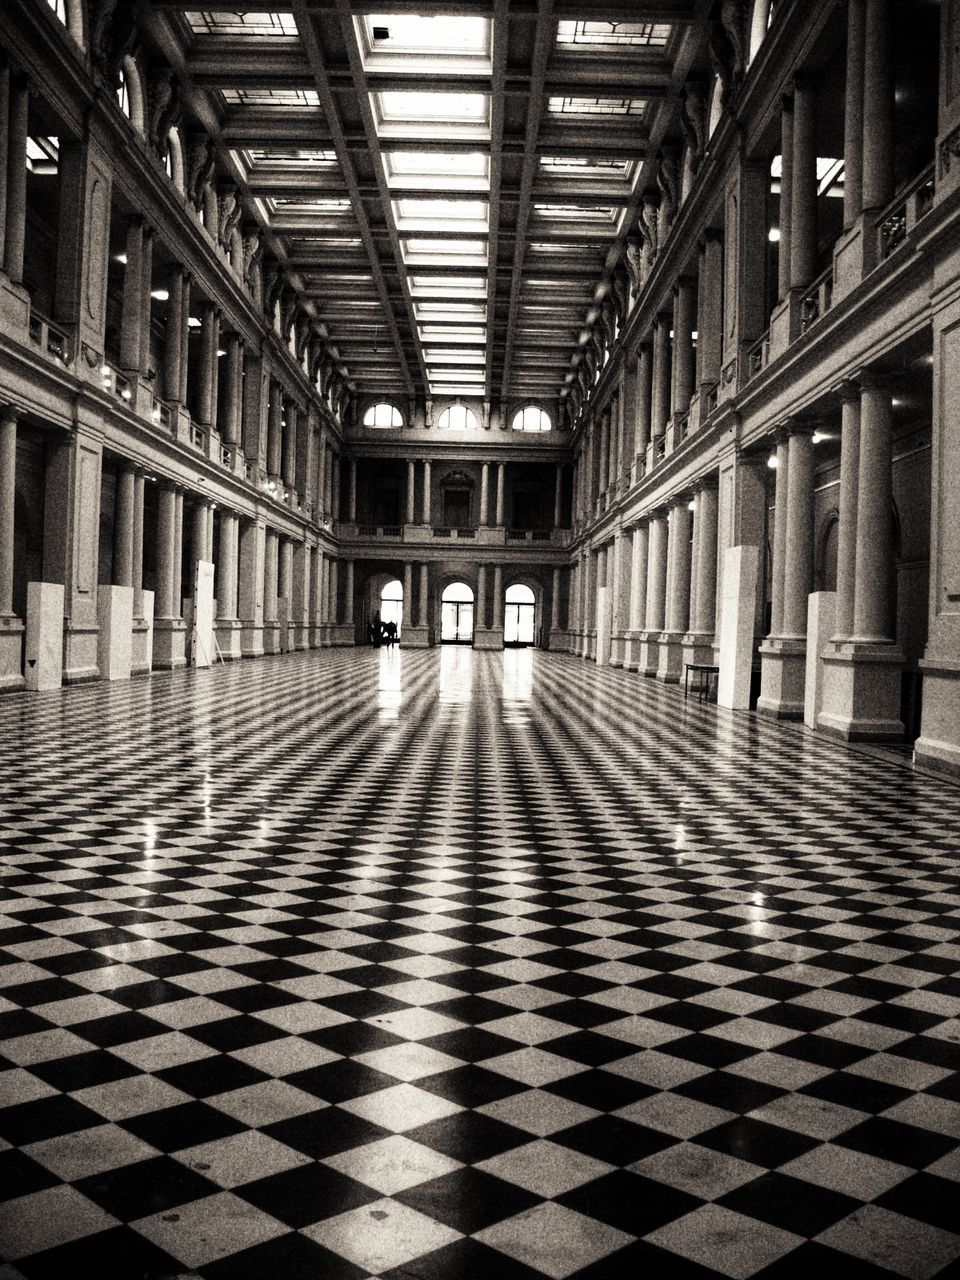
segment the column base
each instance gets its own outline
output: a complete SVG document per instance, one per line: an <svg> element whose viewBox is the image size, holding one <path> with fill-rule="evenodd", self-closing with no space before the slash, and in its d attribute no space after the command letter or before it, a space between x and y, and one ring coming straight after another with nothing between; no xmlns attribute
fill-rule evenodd
<svg viewBox="0 0 960 1280"><path fill-rule="evenodd" d="M77 626L66 620L64 632L64 684L75 684L99 680L101 675L98 660L99 627L93 625Z"/></svg>
<svg viewBox="0 0 960 1280"><path fill-rule="evenodd" d="M154 632L153 611L154 593L146 590L143 594L143 614L134 618L132 640L132 675L149 675L153 665L153 642Z"/></svg>
<svg viewBox="0 0 960 1280"><path fill-rule="evenodd" d="M892 645L829 641L822 650L822 704L816 719L816 728L847 741L901 741L905 727L900 719L901 671L905 657Z"/></svg>
<svg viewBox="0 0 960 1280"><path fill-rule="evenodd" d="M339 623L331 625L329 644L336 647L351 647L356 645L356 629L354 623Z"/></svg>
<svg viewBox="0 0 960 1280"><path fill-rule="evenodd" d="M302 623L292 624L291 630L292 634L292 648L297 651L307 651L310 647L310 627Z"/></svg>
<svg viewBox="0 0 960 1280"><path fill-rule="evenodd" d="M483 650L503 650L503 628L476 628L474 634L473 648Z"/></svg>
<svg viewBox="0 0 960 1280"><path fill-rule="evenodd" d="M252 621L241 620L240 641L240 653L243 658L258 658L264 656L263 637L263 628Z"/></svg>
<svg viewBox="0 0 960 1280"><path fill-rule="evenodd" d="M769 329L769 355L767 360L771 363L786 351L799 333L799 301L802 290L792 289L775 307L771 315Z"/></svg>
<svg viewBox="0 0 960 1280"><path fill-rule="evenodd" d="M876 249L877 237L873 229L874 218L870 217L871 227L866 226L868 215L861 214L850 229L842 233L835 244L833 254L833 301L834 305L857 287L876 264Z"/></svg>
<svg viewBox="0 0 960 1280"><path fill-rule="evenodd" d="M660 632L639 632L639 643L638 674L648 677L656 677L659 666Z"/></svg>
<svg viewBox="0 0 960 1280"><path fill-rule="evenodd" d="M656 674L657 679L665 683L679 683L682 675L682 645L684 637L682 633L662 632L660 636L658 663Z"/></svg>
<svg viewBox="0 0 960 1280"><path fill-rule="evenodd" d="M611 636L610 645L610 652L608 663L610 667L622 668L624 665L624 658L625 640L622 633Z"/></svg>
<svg viewBox="0 0 960 1280"><path fill-rule="evenodd" d="M226 661L236 660L242 657L242 648L241 644L243 624L239 619L218 619L215 624L215 634L222 658Z"/></svg>
<svg viewBox="0 0 960 1280"><path fill-rule="evenodd" d="M263 623L263 651L265 655L272 655L281 653L281 626L279 620L268 620Z"/></svg>
<svg viewBox="0 0 960 1280"><path fill-rule="evenodd" d="M640 655L640 632L627 630L624 634L623 651L623 670L636 671L639 665Z"/></svg>
<svg viewBox="0 0 960 1280"><path fill-rule="evenodd" d="M0 691L13 691L22 690L25 686L23 671L23 647L25 627L24 623L16 614L0 615Z"/></svg>
<svg viewBox="0 0 960 1280"><path fill-rule="evenodd" d="M18 330L27 331L29 324L31 306L29 293L23 286L15 284L0 270L0 317L3 321L5 331L18 340L22 340L23 336Z"/></svg>
<svg viewBox="0 0 960 1280"><path fill-rule="evenodd" d="M153 668L159 670L175 670L186 666L186 622L181 618L156 618L154 626L154 643Z"/></svg>
<svg viewBox="0 0 960 1280"><path fill-rule="evenodd" d="M714 657L713 635L701 633L689 633L682 638L681 655L681 672L687 664L710 665L718 665Z"/></svg>
<svg viewBox="0 0 960 1280"><path fill-rule="evenodd" d="M806 672L806 638L767 638L760 647L761 663L761 692L757 705L758 712L779 719L792 720L803 719Z"/></svg>
<svg viewBox="0 0 960 1280"><path fill-rule="evenodd" d="M920 662L923 673L923 702L921 735L914 745L914 756L916 763L938 770L960 780L960 661L931 656Z"/></svg>

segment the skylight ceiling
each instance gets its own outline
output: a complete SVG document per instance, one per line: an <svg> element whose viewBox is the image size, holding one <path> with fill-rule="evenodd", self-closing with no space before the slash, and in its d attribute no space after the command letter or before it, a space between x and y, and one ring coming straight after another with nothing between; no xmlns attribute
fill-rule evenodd
<svg viewBox="0 0 960 1280"><path fill-rule="evenodd" d="M236 0L208 11L187 0L144 0L182 41L189 86L193 115L217 112L222 159L239 185L245 223L258 221L266 233L264 264L275 279L276 261L311 306L310 314L362 393L411 396L477 396L494 404L531 391L555 400L608 282L603 273L654 174L643 162L669 123L672 141L681 135L662 111L675 112L683 82L673 63L687 39L701 42L682 62L704 81L711 73L705 40L707 0L635 0L624 21L609 16L600 0L583 0L583 14L540 0L501 6L454 0L380 0L385 8L370 13L370 0L294 0L275 10ZM836 190L843 179L835 173L824 179Z"/></svg>

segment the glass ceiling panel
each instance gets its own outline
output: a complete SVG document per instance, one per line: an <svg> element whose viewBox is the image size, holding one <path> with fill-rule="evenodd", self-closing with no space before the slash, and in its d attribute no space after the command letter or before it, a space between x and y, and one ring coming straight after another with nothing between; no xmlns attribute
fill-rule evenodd
<svg viewBox="0 0 960 1280"><path fill-rule="evenodd" d="M586 206L574 204L533 203L533 209L536 215L545 219L572 221L583 221L611 223L615 220L616 214L615 208L611 206Z"/></svg>
<svg viewBox="0 0 960 1280"><path fill-rule="evenodd" d="M422 91L383 91L376 95L381 106L384 122L404 121L414 123L421 121L442 121L475 123L484 121L487 117L489 100L487 94Z"/></svg>
<svg viewBox="0 0 960 1280"><path fill-rule="evenodd" d="M540 156L540 166L546 173L588 179L611 179L630 180L636 168L637 161L632 159L613 159L557 156Z"/></svg>
<svg viewBox="0 0 960 1280"><path fill-rule="evenodd" d="M583 20L562 20L558 23L557 46L622 46L663 47L669 39L671 28L669 24L638 22Z"/></svg>
<svg viewBox="0 0 960 1280"><path fill-rule="evenodd" d="M284 168L328 168L337 166L336 153L331 150L304 148L290 148L279 147L267 149L259 148L249 149L238 153L248 170L255 165Z"/></svg>
<svg viewBox="0 0 960 1280"><path fill-rule="evenodd" d="M366 51L440 56L464 56L483 57L489 55L490 35L490 22L482 18L455 16L428 16L381 13L363 16L362 25Z"/></svg>
<svg viewBox="0 0 960 1280"><path fill-rule="evenodd" d="M548 99L548 110L549 114L590 116L595 115L641 116L644 112L647 103L644 99L616 97L553 96Z"/></svg>
<svg viewBox="0 0 960 1280"><path fill-rule="evenodd" d="M266 107L276 106L281 107L319 107L319 95L315 90L305 89L276 89L262 88L246 89L227 88L220 90L226 105Z"/></svg>
<svg viewBox="0 0 960 1280"><path fill-rule="evenodd" d="M449 342L480 343L486 342L486 328L479 326L445 326L441 327L427 323L419 325L420 335L424 341L445 343Z"/></svg>
<svg viewBox="0 0 960 1280"><path fill-rule="evenodd" d="M444 299L461 298L475 300L486 296L486 280L480 276L449 277L439 276L423 276L411 275L410 280L411 294L416 298Z"/></svg>
<svg viewBox="0 0 960 1280"><path fill-rule="evenodd" d="M427 364L484 364L486 355L481 351L451 350L447 351L436 349L427 349L424 353L424 357Z"/></svg>
<svg viewBox="0 0 960 1280"><path fill-rule="evenodd" d="M485 308L481 304L462 302L420 302L415 305L416 318L421 319L432 319L438 321L462 319L482 319L485 315Z"/></svg>
<svg viewBox="0 0 960 1280"><path fill-rule="evenodd" d="M462 153L458 152L397 150L385 152L384 157L387 172L389 177L411 175L489 177L489 157L481 152Z"/></svg>
<svg viewBox="0 0 960 1280"><path fill-rule="evenodd" d="M235 37L248 35L257 37L282 36L298 36L298 31L293 15L289 13L244 12L230 11L214 12L208 11L189 11L184 15L193 32L197 34L211 34Z"/></svg>
<svg viewBox="0 0 960 1280"><path fill-rule="evenodd" d="M393 202L395 221L398 231L435 231L486 232L488 228L486 201L435 199L418 199L402 198ZM471 247L476 249L476 243L471 241Z"/></svg>
<svg viewBox="0 0 960 1280"><path fill-rule="evenodd" d="M427 265L484 267L487 262L487 247L485 242L413 238L401 242L405 262L415 266Z"/></svg>

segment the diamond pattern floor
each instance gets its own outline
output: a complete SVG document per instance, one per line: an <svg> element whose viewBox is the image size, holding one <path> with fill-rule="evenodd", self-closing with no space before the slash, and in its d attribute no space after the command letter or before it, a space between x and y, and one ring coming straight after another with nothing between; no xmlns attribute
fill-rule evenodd
<svg viewBox="0 0 960 1280"><path fill-rule="evenodd" d="M194 1274L213 1280L480 1280L607 1280L611 1277L802 1277L831 1264L849 1277L960 1275L960 789L808 736L685 701L678 690L562 657L446 651L333 651L0 701L5 776L0 783L0 1239L1 1275L51 1280L89 1269L102 1280Z"/></svg>

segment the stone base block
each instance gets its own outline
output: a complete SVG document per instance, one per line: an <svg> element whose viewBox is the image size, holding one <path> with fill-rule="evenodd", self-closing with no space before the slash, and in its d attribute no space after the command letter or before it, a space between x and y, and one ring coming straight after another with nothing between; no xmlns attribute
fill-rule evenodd
<svg viewBox="0 0 960 1280"><path fill-rule="evenodd" d="M354 623L341 623L331 625L329 642L333 647L347 647L356 645L356 628Z"/></svg>
<svg viewBox="0 0 960 1280"><path fill-rule="evenodd" d="M681 675L683 672L686 664L711 665L717 665L714 660L713 636L694 633L689 633L683 637L681 644Z"/></svg>
<svg viewBox="0 0 960 1280"><path fill-rule="evenodd" d="M32 691L42 691L61 688L63 665L63 615L64 589L62 583L30 582L28 586L27 615L24 656L24 673L25 687Z"/></svg>
<svg viewBox="0 0 960 1280"><path fill-rule="evenodd" d="M932 656L922 660L920 665L923 670L923 698L921 735L916 741L914 751L916 762L960 778L960 661Z"/></svg>
<svg viewBox="0 0 960 1280"><path fill-rule="evenodd" d="M310 647L310 630L309 626L303 623L293 623L291 629L292 636L291 640L292 648L297 651L307 651Z"/></svg>
<svg viewBox="0 0 960 1280"><path fill-rule="evenodd" d="M154 616L154 591L142 591L143 600L141 616L134 619L132 643L132 675L150 674L153 663Z"/></svg>
<svg viewBox="0 0 960 1280"><path fill-rule="evenodd" d="M624 658L625 640L622 634L611 636L610 646L609 665L612 667L622 668L624 664Z"/></svg>
<svg viewBox="0 0 960 1280"><path fill-rule="evenodd" d="M133 587L101 585L98 589L99 652L98 656L101 678L110 681L130 679L132 667L133 601Z"/></svg>
<svg viewBox="0 0 960 1280"><path fill-rule="evenodd" d="M474 648L482 650L503 650L503 628L476 628L474 634Z"/></svg>
<svg viewBox="0 0 960 1280"><path fill-rule="evenodd" d="M68 620L64 628L64 684L83 683L100 679L100 671L98 663L98 627L91 625L77 625Z"/></svg>
<svg viewBox="0 0 960 1280"><path fill-rule="evenodd" d="M240 651L243 658L258 658L264 656L264 648L263 627L252 621L241 620L240 641Z"/></svg>
<svg viewBox="0 0 960 1280"><path fill-rule="evenodd" d="M215 624L215 634L220 653L225 661L237 660L242 656L242 645L243 625L239 619L218 619Z"/></svg>
<svg viewBox="0 0 960 1280"><path fill-rule="evenodd" d="M19 690L24 687L23 660L24 625L20 618L12 615L0 615L0 691Z"/></svg>
<svg viewBox="0 0 960 1280"><path fill-rule="evenodd" d="M153 667L158 670L174 670L186 666L186 622L181 618L157 618L154 627L154 644Z"/></svg>
<svg viewBox="0 0 960 1280"><path fill-rule="evenodd" d="M679 683L682 676L682 649L683 635L676 633L661 633L656 674L657 679L666 683Z"/></svg>
<svg viewBox="0 0 960 1280"><path fill-rule="evenodd" d="M832 296L834 305L858 286L865 277L876 266L876 249L877 237L871 226L870 233L866 233L864 215L861 215L850 229L842 234L835 243L833 257L833 285Z"/></svg>
<svg viewBox="0 0 960 1280"><path fill-rule="evenodd" d="M803 718L806 671L806 639L770 638L761 645L761 693L756 707L759 712L779 719L794 720Z"/></svg>
<svg viewBox="0 0 960 1280"><path fill-rule="evenodd" d="M263 638L263 652L268 655L281 653L281 629L279 620L273 619L264 622L262 630Z"/></svg>
<svg viewBox="0 0 960 1280"><path fill-rule="evenodd" d="M635 631L628 631L624 633L623 652L623 666L624 670L636 671L639 665L640 653L640 633Z"/></svg>
<svg viewBox="0 0 960 1280"><path fill-rule="evenodd" d="M897 741L903 738L904 726L900 718L901 674L904 658L892 645L872 645L828 642L822 657L822 704L816 720L817 728L848 741Z"/></svg>
<svg viewBox="0 0 960 1280"><path fill-rule="evenodd" d="M639 656L637 669L639 674L649 677L656 676L659 666L659 633L649 633L641 632L639 640Z"/></svg>
<svg viewBox="0 0 960 1280"><path fill-rule="evenodd" d="M22 286L13 283L0 271L0 319L2 319L5 334L18 340L25 341L30 318L30 295Z"/></svg>

